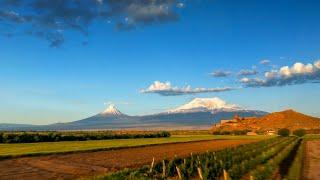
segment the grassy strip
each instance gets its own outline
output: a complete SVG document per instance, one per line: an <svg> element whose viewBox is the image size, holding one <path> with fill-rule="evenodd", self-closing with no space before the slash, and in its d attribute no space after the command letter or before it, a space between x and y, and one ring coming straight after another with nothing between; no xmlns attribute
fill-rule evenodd
<svg viewBox="0 0 320 180"><path fill-rule="evenodd" d="M302 137L304 138L302 139L307 140L319 140L320 138L320 134L308 134Z"/></svg>
<svg viewBox="0 0 320 180"><path fill-rule="evenodd" d="M208 140L219 140L217 139L226 140L260 140L265 139L271 137L263 136L250 137L246 136L224 136L202 135L180 135L178 136L174 136L167 138L159 138L137 139L130 139L108 140L82 141L58 142L29 143L7 144L0 144L0 159L4 159L20 157L31 156L47 155L52 154L63 154L83 152L89 152L109 150L119 149L124 148L141 147L160 144L189 142Z"/></svg>
<svg viewBox="0 0 320 180"><path fill-rule="evenodd" d="M290 167L287 176L283 179L292 180L297 180L301 179L302 175L303 165L305 149L305 141L302 141L298 149L295 157L293 161L291 166Z"/></svg>

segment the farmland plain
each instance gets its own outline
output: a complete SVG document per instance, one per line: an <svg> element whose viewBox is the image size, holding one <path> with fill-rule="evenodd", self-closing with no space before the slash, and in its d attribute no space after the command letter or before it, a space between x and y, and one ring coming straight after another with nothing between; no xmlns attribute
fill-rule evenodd
<svg viewBox="0 0 320 180"><path fill-rule="evenodd" d="M103 140L81 141L50 142L32 143L1 144L0 145L0 159L15 157L30 156L63 153L82 152L91 151L95 151L115 149L131 147L147 146L156 144L175 143L196 141L211 140L219 139L232 140L259 140L263 139L270 138L269 136L242 136L220 135L215 136L211 135L206 134L202 135L174 135L168 138L152 138L130 139L125 139Z"/></svg>
<svg viewBox="0 0 320 180"><path fill-rule="evenodd" d="M165 142L161 138L147 141L155 143L156 140L163 141L163 144L153 145L149 145L142 147L135 147L93 152L83 152L68 154L56 154L34 157L24 157L2 160L0 162L0 175L1 179L74 179L84 177L90 177L118 171L127 168L139 168L141 165L150 164L153 158L157 161L166 158L171 159L176 156L183 157L190 155L190 153L196 153L219 150L229 147L233 147L242 144L246 144L256 142L268 137L222 136L212 136L211 138L208 136L183 136L181 137L166 138ZM117 144L119 148L124 144ZM173 143L165 143L166 142L175 142ZM178 138L181 142L177 142ZM184 141L192 141L190 142L182 142ZM132 140L137 142L137 139Z"/></svg>

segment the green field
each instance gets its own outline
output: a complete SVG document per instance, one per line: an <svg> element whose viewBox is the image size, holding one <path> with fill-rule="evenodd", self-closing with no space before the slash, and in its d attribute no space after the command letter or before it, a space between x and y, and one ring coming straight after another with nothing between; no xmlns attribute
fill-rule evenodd
<svg viewBox="0 0 320 180"><path fill-rule="evenodd" d="M0 159L13 157L26 156L38 155L59 153L63 153L83 151L94 151L112 149L128 147L144 146L156 144L170 143L183 142L198 141L202 140L223 139L265 139L273 136L236 136L220 135L216 136L210 135L173 135L172 137L166 138L127 139L104 140L82 141L51 142L33 143L4 144L0 144Z"/></svg>
<svg viewBox="0 0 320 180"><path fill-rule="evenodd" d="M308 134L304 136L303 139L306 140L319 140L320 139L320 135L318 134Z"/></svg>

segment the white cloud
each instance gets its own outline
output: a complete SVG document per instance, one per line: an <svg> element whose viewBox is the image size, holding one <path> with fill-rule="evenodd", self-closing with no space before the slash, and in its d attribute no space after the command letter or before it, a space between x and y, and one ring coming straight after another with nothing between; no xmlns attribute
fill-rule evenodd
<svg viewBox="0 0 320 180"><path fill-rule="evenodd" d="M98 3L102 5L104 2L104 0L96 0L97 2Z"/></svg>
<svg viewBox="0 0 320 180"><path fill-rule="evenodd" d="M185 4L180 2L179 3L178 2L176 6L179 8L184 8L185 6Z"/></svg>
<svg viewBox="0 0 320 180"><path fill-rule="evenodd" d="M290 68L287 66L283 66L285 67L280 68L280 75L286 77L288 77L299 74L310 74L314 72L315 71L315 67L311 64L309 63L305 65L305 64L298 62L297 62Z"/></svg>
<svg viewBox="0 0 320 180"><path fill-rule="evenodd" d="M271 79L277 77L278 73L278 71L276 70L272 70L270 71L265 73L265 77L268 79Z"/></svg>
<svg viewBox="0 0 320 180"><path fill-rule="evenodd" d="M265 60L261 60L260 63L261 64L262 64L266 65L271 63L271 61L266 59Z"/></svg>
<svg viewBox="0 0 320 180"><path fill-rule="evenodd" d="M239 81L243 83L248 83L250 80L251 79L244 77L246 78L243 78Z"/></svg>
<svg viewBox="0 0 320 180"><path fill-rule="evenodd" d="M233 90L234 88L229 87L217 88L193 88L189 85L182 87L172 86L170 82L165 82L155 81L154 83L150 85L147 89L144 89L139 92L144 93L155 93L164 96L173 96L191 94L205 93L214 92L220 92Z"/></svg>
<svg viewBox="0 0 320 180"><path fill-rule="evenodd" d="M168 82L164 82L164 83L159 81L155 81L154 83L150 85L148 89L149 91L160 90L165 90L172 89L171 84L171 83L167 81Z"/></svg>
<svg viewBox="0 0 320 180"><path fill-rule="evenodd" d="M133 103L126 101L109 101L102 103L106 106L113 105L133 105Z"/></svg>
<svg viewBox="0 0 320 180"><path fill-rule="evenodd" d="M242 83L247 85L248 86L254 85L257 86L263 84L265 81L261 79L257 78L243 78L239 81Z"/></svg>
<svg viewBox="0 0 320 180"><path fill-rule="evenodd" d="M314 62L314 66L319 69L320 69L320 60L316 60L318 61Z"/></svg>
<svg viewBox="0 0 320 180"><path fill-rule="evenodd" d="M309 63L305 64L298 62L294 64L290 67L288 66L284 66L282 67L278 70L272 70L265 73L264 78L266 79L259 79L255 78L255 79L244 78L239 81L248 87L274 86L280 86L297 84L310 83L320 83L320 61L317 61L313 64Z"/></svg>

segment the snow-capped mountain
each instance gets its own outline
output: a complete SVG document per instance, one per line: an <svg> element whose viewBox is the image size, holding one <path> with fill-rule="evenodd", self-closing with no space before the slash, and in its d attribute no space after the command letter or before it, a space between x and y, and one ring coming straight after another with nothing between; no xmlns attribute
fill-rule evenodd
<svg viewBox="0 0 320 180"><path fill-rule="evenodd" d="M105 109L102 113L99 113L103 116L120 116L125 115L119 111L114 105L110 105L109 107Z"/></svg>
<svg viewBox="0 0 320 180"><path fill-rule="evenodd" d="M93 116L80 120L67 123L62 123L40 126L22 126L17 127L13 126L0 126L0 130L69 130L102 129L125 129L129 128L142 129L154 129L152 128L161 129L196 129L203 128L207 129L213 124L218 122L222 119L228 119L233 118L235 114L239 115L241 117L247 117L252 116L259 117L267 114L267 112L254 110L246 110L234 104L227 103L219 98L216 97L212 98L196 98L186 104L172 110L157 114L138 116L132 116L121 113L114 105L110 105L107 109Z"/></svg>
<svg viewBox="0 0 320 180"><path fill-rule="evenodd" d="M245 110L234 104L229 104L217 97L213 97L215 98L196 98L194 99L190 102L175 109L167 111L170 113L177 113L190 112L209 111L213 113L215 112L224 111L232 112L234 111Z"/></svg>

